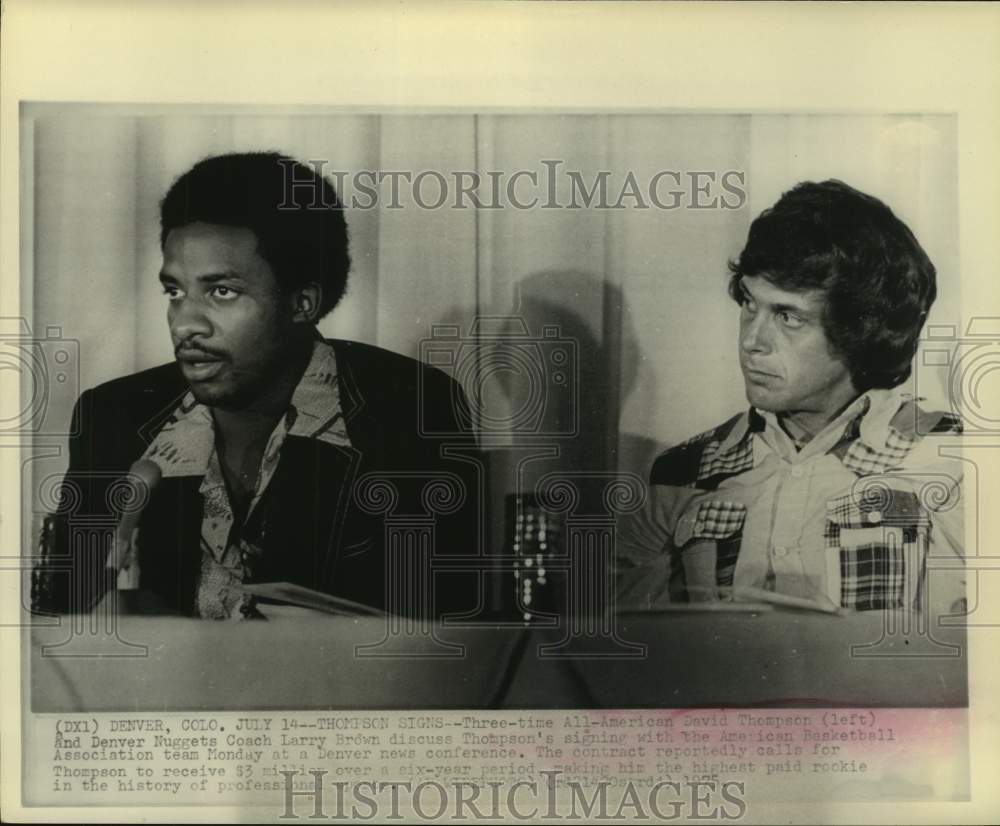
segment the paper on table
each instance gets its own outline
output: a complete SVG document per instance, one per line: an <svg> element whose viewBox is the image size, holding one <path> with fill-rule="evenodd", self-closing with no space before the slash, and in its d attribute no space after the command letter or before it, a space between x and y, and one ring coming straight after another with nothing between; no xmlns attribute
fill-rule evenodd
<svg viewBox="0 0 1000 826"><path fill-rule="evenodd" d="M244 584L243 592L274 601L310 608L332 614L348 616L371 616L378 617L385 616L385 612L377 608L320 592L296 584L284 582Z"/></svg>

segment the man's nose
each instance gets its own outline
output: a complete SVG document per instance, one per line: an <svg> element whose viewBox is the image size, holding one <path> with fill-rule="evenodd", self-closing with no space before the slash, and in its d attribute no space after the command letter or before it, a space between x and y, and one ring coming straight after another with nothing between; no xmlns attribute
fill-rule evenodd
<svg viewBox="0 0 1000 826"><path fill-rule="evenodd" d="M176 344L195 336L206 338L211 335L212 329L210 320L198 302L187 298L182 298L172 303L168 316L168 322L172 338Z"/></svg>
<svg viewBox="0 0 1000 826"><path fill-rule="evenodd" d="M765 313L759 312L755 316L742 320L740 334L740 345L744 352L751 353L769 352L771 348L771 330Z"/></svg>

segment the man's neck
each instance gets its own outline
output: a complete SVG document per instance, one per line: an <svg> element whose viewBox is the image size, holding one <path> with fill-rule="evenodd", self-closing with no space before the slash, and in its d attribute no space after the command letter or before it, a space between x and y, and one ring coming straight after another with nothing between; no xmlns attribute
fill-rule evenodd
<svg viewBox="0 0 1000 826"><path fill-rule="evenodd" d="M837 418L860 397L855 396L832 411L798 411L781 413L777 414L777 419L787 434L799 445L805 445Z"/></svg>
<svg viewBox="0 0 1000 826"><path fill-rule="evenodd" d="M289 357L287 366L253 402L241 408L229 408L213 407L211 411L220 438L229 450L241 450L251 444L267 438L281 417L285 415L296 388L311 358L313 345L311 339L293 350Z"/></svg>

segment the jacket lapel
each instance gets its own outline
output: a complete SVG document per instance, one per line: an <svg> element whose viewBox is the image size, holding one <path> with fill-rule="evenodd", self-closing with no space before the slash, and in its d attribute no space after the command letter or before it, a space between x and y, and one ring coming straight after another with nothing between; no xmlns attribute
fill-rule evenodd
<svg viewBox="0 0 1000 826"><path fill-rule="evenodd" d="M282 447L281 457L264 500L251 518L250 531L259 535L264 551L260 566L253 574L256 581L291 581L316 589L328 590L334 582L340 547L349 542L353 527L347 517L351 510L351 497L362 456L356 448L333 445L312 439L289 436Z"/></svg>
<svg viewBox="0 0 1000 826"><path fill-rule="evenodd" d="M366 400L352 368L349 352L346 348L334 346L334 350L337 363L339 393L341 409L345 422L349 425L354 418L363 410L366 404Z"/></svg>

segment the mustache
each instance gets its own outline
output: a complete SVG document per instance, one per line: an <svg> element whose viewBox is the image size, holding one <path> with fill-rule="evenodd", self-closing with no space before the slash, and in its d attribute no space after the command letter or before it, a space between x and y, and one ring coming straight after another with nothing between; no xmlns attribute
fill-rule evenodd
<svg viewBox="0 0 1000 826"><path fill-rule="evenodd" d="M222 360L226 358L225 354L219 351L190 343L191 342L182 342L175 347L174 353L176 359L191 360Z"/></svg>

